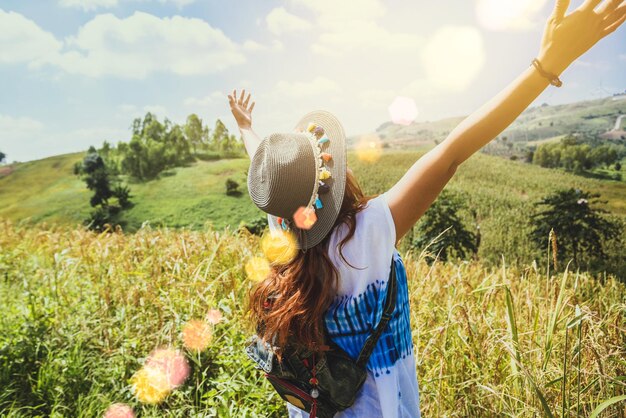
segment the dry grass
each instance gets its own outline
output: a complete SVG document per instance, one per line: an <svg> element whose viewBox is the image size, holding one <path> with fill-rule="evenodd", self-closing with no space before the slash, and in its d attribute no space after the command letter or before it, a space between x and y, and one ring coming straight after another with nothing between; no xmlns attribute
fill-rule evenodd
<svg viewBox="0 0 626 418"><path fill-rule="evenodd" d="M250 331L244 316L246 296L251 286L242 268L248 258L259 253L257 237L229 231L141 230L137 234L105 233L100 235L80 229L40 226L32 228L17 227L6 221L0 223L0 295L4 314L0 319L0 416L99 416L113 402L127 402L144 417L171 416L283 416L283 406L243 354L243 344ZM626 393L626 287L613 278L595 278L578 272L560 272L549 277L536 266L509 269L504 260L499 268L487 268L476 262L457 262L428 266L418 254L404 253L404 259L410 283L413 334L423 416L587 416L603 401ZM211 307L221 309L226 321L215 327L211 346L201 354L186 352L193 369L189 380L158 406L140 405L131 395L128 381L153 348L168 345L182 348L181 329L188 319L202 318ZM624 402L617 402L606 409L602 417L624 417Z"/></svg>

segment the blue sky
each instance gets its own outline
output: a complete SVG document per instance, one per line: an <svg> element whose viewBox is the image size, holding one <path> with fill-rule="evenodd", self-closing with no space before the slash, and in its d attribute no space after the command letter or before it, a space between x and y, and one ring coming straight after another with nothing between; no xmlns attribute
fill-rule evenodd
<svg viewBox="0 0 626 418"><path fill-rule="evenodd" d="M400 0L271 0L267 1L181 0L1 0L0 7L0 149L12 160L23 161L85 149L90 145L128 140L131 120L149 111L181 123L189 113L196 113L212 126L219 117L236 133L225 95L234 88L251 90L257 102L252 120L259 135L291 130L300 115L315 109L326 109L339 116L349 136L370 132L389 119L388 106L397 95L414 98L419 111L417 121L470 114L524 70L537 53L545 21L553 8L553 0L442 0L435 2ZM535 102L555 104L608 96L626 88L626 33L625 24L574 63L562 76L563 88L549 87ZM570 11L579 6L581 1L572 0Z"/></svg>

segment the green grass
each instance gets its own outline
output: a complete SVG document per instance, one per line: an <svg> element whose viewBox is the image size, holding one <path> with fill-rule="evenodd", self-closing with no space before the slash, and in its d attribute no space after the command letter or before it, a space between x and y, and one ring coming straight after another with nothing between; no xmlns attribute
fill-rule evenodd
<svg viewBox="0 0 626 418"><path fill-rule="evenodd" d="M251 330L245 317L246 298L253 284L245 277L243 265L251 256L259 254L259 237L209 229L198 231L144 228L135 234L99 234L69 227L17 227L6 221L0 223L0 296L3 311L0 320L0 415L10 417L98 417L114 402L128 403L140 417L282 417L285 413L284 406L242 351ZM606 403L625 394L626 286L610 277L601 281L586 274L560 272L547 275L533 265L514 267L502 260L499 266L487 267L477 262L452 262L430 266L415 252L402 252L409 280L412 332L423 415L441 417L493 417L589 416L594 409L606 407L602 417L622 417L624 402ZM142 404L133 395L129 378L140 368L154 347L182 348L191 367L191 376L159 405ZM212 307L222 311L225 321L214 327L212 344L199 355L183 348L181 328L191 319L202 318Z"/></svg>
<svg viewBox="0 0 626 418"><path fill-rule="evenodd" d="M464 195L468 210L462 215L470 229L480 225L482 237L479 255L485 262L496 265L504 255L510 263L530 263L541 254L529 239L529 218L535 209L533 203L554 190L573 187L600 193L607 203L599 206L626 221L626 182L582 177L556 169L550 169L477 153L460 167L455 176L447 187ZM145 221L154 226L183 227L200 230L208 221L219 229L229 226L235 230L242 221L250 221L263 215L248 198L245 175L249 163L247 159L231 159L206 162L200 161L188 167L177 168L159 179L144 183L130 184L134 207L123 214L128 223L125 230L136 231ZM38 223L42 221L74 226L86 218L90 210L88 203L90 194L80 179L72 174L73 164L82 158L82 154L70 154L18 165L13 173L0 179L0 216L16 222ZM348 161L367 194L383 193L397 181L425 150L385 150L380 160L374 164L359 161L354 153L349 153ZM229 176L239 182L242 193L240 197L226 196L224 183ZM626 266L626 258L619 249L614 247L606 265ZM402 245L405 250L410 241L407 237ZM476 219L469 215L475 210Z"/></svg>

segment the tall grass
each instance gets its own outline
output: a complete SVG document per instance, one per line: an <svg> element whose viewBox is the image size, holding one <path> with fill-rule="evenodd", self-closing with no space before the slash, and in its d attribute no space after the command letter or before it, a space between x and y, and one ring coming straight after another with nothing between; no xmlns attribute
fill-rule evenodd
<svg viewBox="0 0 626 418"><path fill-rule="evenodd" d="M0 415L12 417L52 416L99 417L113 402L126 402L144 417L277 417L285 415L285 408L241 350L250 331L244 316L246 297L252 285L244 274L244 262L258 252L258 237L230 231L216 231L208 227L202 231L142 229L135 234L109 233L98 234L68 227L18 227L0 220L0 388ZM623 417L626 387L626 286L611 277L601 280L582 273L564 271L546 276L537 265L486 267L476 262L426 263L418 253L402 253L410 282L411 317L423 416L480 417L590 416L595 408L604 408L601 417ZM142 405L131 394L129 379L155 347L170 346L181 348L181 328L189 319L202 318L211 307L221 310L226 320L216 326L210 348L199 354L187 352L192 371L185 384L158 405Z"/></svg>

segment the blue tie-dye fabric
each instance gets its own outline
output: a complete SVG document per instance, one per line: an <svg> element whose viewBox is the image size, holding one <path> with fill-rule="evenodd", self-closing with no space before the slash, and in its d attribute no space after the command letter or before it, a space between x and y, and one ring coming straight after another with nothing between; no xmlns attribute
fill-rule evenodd
<svg viewBox="0 0 626 418"><path fill-rule="evenodd" d="M325 316L325 322L331 339L353 358L357 358L367 338L381 319L388 281L388 276L369 284L364 292L358 295L350 295L338 296L328 310ZM368 362L367 368L373 372L376 377L390 373L390 368L400 359L412 354L412 345L410 319L407 280L405 268L399 253L394 249L393 259L395 264L397 281L397 296L395 308L388 324L381 336Z"/></svg>

